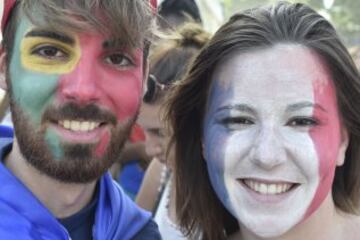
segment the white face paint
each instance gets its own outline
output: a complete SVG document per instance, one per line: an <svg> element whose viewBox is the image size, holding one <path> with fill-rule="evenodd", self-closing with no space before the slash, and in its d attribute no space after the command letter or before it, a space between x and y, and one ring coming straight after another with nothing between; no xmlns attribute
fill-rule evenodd
<svg viewBox="0 0 360 240"><path fill-rule="evenodd" d="M278 45L268 49L239 54L235 53L222 62L215 70L204 124L203 149L212 186L225 207L238 219L241 226L246 228L259 237L275 237L280 236L305 219L316 210L330 191L336 164L341 164L344 157L339 148L341 144L340 123L337 110L335 93L329 76L319 58L308 49L297 45Z"/></svg>

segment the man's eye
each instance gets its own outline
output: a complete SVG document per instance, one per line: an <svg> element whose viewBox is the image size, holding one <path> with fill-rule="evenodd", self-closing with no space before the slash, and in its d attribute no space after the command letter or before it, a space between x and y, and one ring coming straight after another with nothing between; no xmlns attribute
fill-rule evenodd
<svg viewBox="0 0 360 240"><path fill-rule="evenodd" d="M114 54L113 54L105 58L105 62L112 65L123 67L129 66L133 65L132 61L127 57L122 54L118 53Z"/></svg>
<svg viewBox="0 0 360 240"><path fill-rule="evenodd" d="M59 60L64 59L69 55L60 49L54 46L41 46L43 47L39 47L32 51L32 55L33 54L46 58L51 59L57 59Z"/></svg>
<svg viewBox="0 0 360 240"><path fill-rule="evenodd" d="M289 121L286 125L296 127L309 127L318 125L318 121L315 119L307 117L297 117L299 118L294 118Z"/></svg>

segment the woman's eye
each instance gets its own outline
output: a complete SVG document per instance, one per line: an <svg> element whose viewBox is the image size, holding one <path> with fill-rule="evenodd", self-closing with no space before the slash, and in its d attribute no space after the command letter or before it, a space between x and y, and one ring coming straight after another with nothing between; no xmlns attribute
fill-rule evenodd
<svg viewBox="0 0 360 240"><path fill-rule="evenodd" d="M41 46L43 47L39 47L32 51L32 55L33 54L46 58L51 59L59 59L59 60L67 58L68 54L62 50L54 46Z"/></svg>
<svg viewBox="0 0 360 240"><path fill-rule="evenodd" d="M299 116L299 118L295 118L290 120L287 124L288 126L301 127L309 127L313 126L318 125L318 121L312 118L308 118L304 117L300 118Z"/></svg>
<svg viewBox="0 0 360 240"><path fill-rule="evenodd" d="M252 119L244 117L228 117L230 118L226 118L222 120L221 119L221 124L227 127L231 128L242 127L246 127L254 124L254 121Z"/></svg>
<svg viewBox="0 0 360 240"><path fill-rule="evenodd" d="M109 56L105 58L105 62L112 65L124 67L133 65L132 61L127 57L122 54L118 53L110 55Z"/></svg>

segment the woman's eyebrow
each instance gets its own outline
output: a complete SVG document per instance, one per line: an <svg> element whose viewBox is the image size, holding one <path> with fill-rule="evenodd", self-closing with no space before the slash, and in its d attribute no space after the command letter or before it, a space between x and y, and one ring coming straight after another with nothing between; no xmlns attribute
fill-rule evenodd
<svg viewBox="0 0 360 240"><path fill-rule="evenodd" d="M246 104L230 104L232 105L227 105L219 107L216 111L216 112L220 112L226 110L235 110L243 112L245 112L253 114L256 112L254 110L250 105Z"/></svg>
<svg viewBox="0 0 360 240"><path fill-rule="evenodd" d="M305 102L301 102L288 105L286 109L287 112L292 112L305 108L315 108L319 109L324 112L327 112L325 108L322 106L320 104L307 101L303 101Z"/></svg>

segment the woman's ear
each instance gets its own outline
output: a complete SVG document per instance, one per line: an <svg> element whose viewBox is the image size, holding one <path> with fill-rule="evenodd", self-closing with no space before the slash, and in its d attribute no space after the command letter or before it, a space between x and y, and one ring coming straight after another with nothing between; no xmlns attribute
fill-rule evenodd
<svg viewBox="0 0 360 240"><path fill-rule="evenodd" d="M7 70L6 61L6 54L5 50L1 44L0 49L0 88L4 90L5 91L7 91L6 74L6 68Z"/></svg>
<svg viewBox="0 0 360 240"><path fill-rule="evenodd" d="M337 166L341 166L344 164L346 151L348 147L349 143L349 134L346 128L344 127L342 127L341 132L341 140L338 153L338 157L336 163Z"/></svg>

